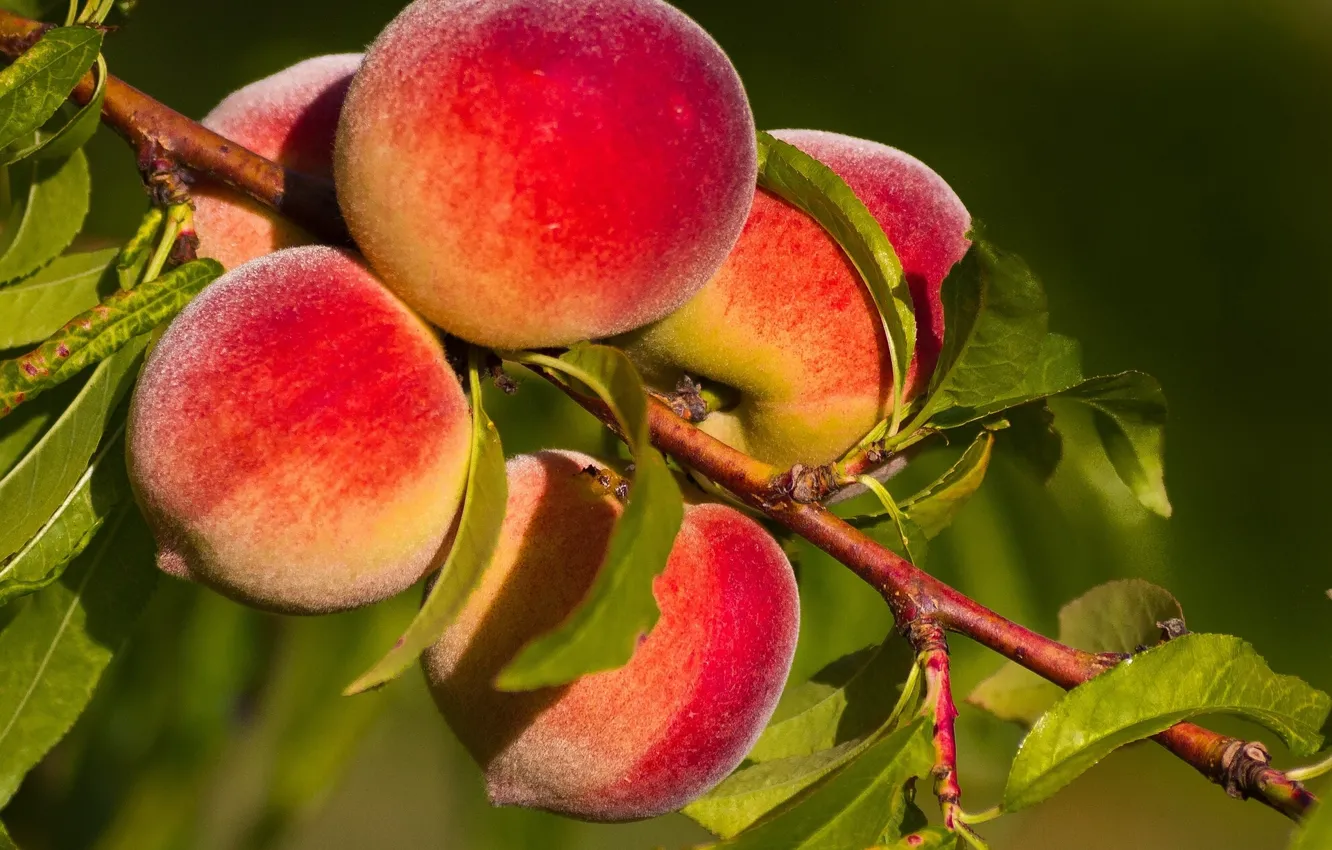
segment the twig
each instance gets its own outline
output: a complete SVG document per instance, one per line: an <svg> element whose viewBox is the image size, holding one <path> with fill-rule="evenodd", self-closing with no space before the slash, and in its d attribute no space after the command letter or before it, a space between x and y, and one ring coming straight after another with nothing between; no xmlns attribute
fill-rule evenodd
<svg viewBox="0 0 1332 850"><path fill-rule="evenodd" d="M958 827L957 816L960 811L961 791L958 778L955 722L958 714L952 694L949 653L944 630L935 620L926 618L911 623L907 630L907 638L917 654L917 662L924 671L926 694L923 710L931 720L936 759L933 775L935 793L939 801L943 817L943 825L952 831Z"/></svg>
<svg viewBox="0 0 1332 850"><path fill-rule="evenodd" d="M658 400L648 399L653 445L832 555L883 594L900 628L928 619L944 630L962 634L1064 688L1072 688L1106 669L1107 659L1060 644L1002 617L927 574L870 539L816 503L798 503L774 486L782 471L735 450L685 422ZM349 243L329 182L291 172L210 131L112 76L108 78L102 120L126 139L141 157L168 157L181 166L217 179L269 206L328 242ZM1267 766L1265 749L1183 722L1156 736L1157 740L1204 775L1237 796L1254 797L1294 819L1304 815L1317 800L1297 782ZM0 52L15 58L33 44L50 26L0 10ZM615 418L598 400L586 398L556 380L555 384L609 426ZM72 94L75 102L86 103L93 93L94 79L89 73Z"/></svg>

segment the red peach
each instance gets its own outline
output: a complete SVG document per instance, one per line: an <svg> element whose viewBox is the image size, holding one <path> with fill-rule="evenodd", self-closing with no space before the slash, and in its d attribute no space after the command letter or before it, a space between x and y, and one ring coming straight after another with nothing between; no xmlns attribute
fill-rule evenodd
<svg viewBox="0 0 1332 850"><path fill-rule="evenodd" d="M888 414L893 391L888 345L874 301L847 256L815 220L768 192L760 191L738 244L714 279L680 311L626 339L628 354L651 381L669 390L683 372L733 389L739 400L733 409L711 415L701 427L732 445L776 465L819 464L834 460ZM926 165L908 154L877 143L819 131L779 131L774 135L822 161L847 182L873 214L898 252L913 299L918 328L917 346L908 371L907 396L912 397L926 385L937 360L944 335L940 290L949 269L966 254L970 216L952 189Z"/></svg>
<svg viewBox="0 0 1332 850"><path fill-rule="evenodd" d="M498 673L530 639L556 626L577 606L596 577L620 505L583 470L596 461L573 452L546 452L509 461L509 498L497 555L458 619L422 659L437 705L483 769L494 804L536 807L590 820L622 820L649 817L678 809L709 790L739 764L770 718L793 659L799 622L798 595L791 568L778 544L757 523L731 508L717 504L689 505L667 566L652 588L662 616L623 668L588 675L566 686L521 693L498 692L491 684Z"/></svg>
<svg viewBox="0 0 1332 850"><path fill-rule="evenodd" d="M493 348L549 347L623 332L660 318L684 303L719 267L741 230L755 189L756 159L753 119L740 79L721 49L697 24L661 0L415 0L377 37L353 83L339 129L335 170L340 202L352 234L374 268L407 302L450 333Z"/></svg>
<svg viewBox="0 0 1332 850"><path fill-rule="evenodd" d="M239 600L272 610L301 613L335 611L373 602L404 590L428 570L451 525L461 497L469 453L469 411L459 383L434 333L350 254L332 248L304 247L278 252L228 273L200 294L169 327L146 364L133 399L128 428L129 469L135 493L158 537L158 565L168 573L197 580Z"/></svg>
<svg viewBox="0 0 1332 850"><path fill-rule="evenodd" d="M353 75L362 60L361 54L338 54L308 59L228 95L201 123L230 140L291 170L332 179L334 142L340 111ZM199 256L215 258L229 269L276 250L315 242L314 238L273 211L225 186L202 181L191 193L195 206L195 226L200 238Z"/></svg>

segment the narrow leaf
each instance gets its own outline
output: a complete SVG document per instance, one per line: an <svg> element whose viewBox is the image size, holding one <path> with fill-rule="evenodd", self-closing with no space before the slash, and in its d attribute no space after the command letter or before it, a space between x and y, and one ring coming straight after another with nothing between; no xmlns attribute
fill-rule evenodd
<svg viewBox="0 0 1332 850"><path fill-rule="evenodd" d="M922 717L880 740L854 761L839 770L757 826L718 846L735 850L860 850L874 844L885 830L905 811L904 786L909 779L927 775L933 765L933 752L928 728Z"/></svg>
<svg viewBox="0 0 1332 850"><path fill-rule="evenodd" d="M80 231L89 209L91 186L87 161L82 151L76 151L64 160L34 159L8 167L20 194L14 201L0 241L0 284L20 279L40 269L68 248Z"/></svg>
<svg viewBox="0 0 1332 850"><path fill-rule="evenodd" d="M834 681L850 676L847 687L828 693L817 685L799 687L784 700L785 705L758 744L751 756L756 763L742 767L707 794L683 809L683 813L722 838L732 838L819 781L856 760L887 735L897 730L903 718L912 717L920 698L918 669L909 653L894 645L905 643L891 639L856 672L851 671L866 658L863 652L844 658L820 673ZM899 659L907 662L908 676L900 694L875 701L882 691L893 688L898 677L890 670ZM811 749L827 741L828 748Z"/></svg>
<svg viewBox="0 0 1332 850"><path fill-rule="evenodd" d="M1059 613L1059 642L1088 652L1128 654L1161 641L1161 628L1156 624L1173 619L1183 619L1183 612L1177 600L1165 589L1139 579L1114 581L1098 586L1065 605ZM1013 662L1007 662L998 672L981 683L968 697L968 701L1002 719L1031 725L1057 701L1063 692L1060 688Z"/></svg>
<svg viewBox="0 0 1332 850"><path fill-rule="evenodd" d="M1121 374L1092 379L1064 393L1060 397L1074 400L1091 408L1095 424L1109 458L1119 476L1145 507L1164 517L1169 517L1172 511L1164 483L1164 429L1166 417L1165 399L1159 383L1151 376L1138 372L1126 372Z"/></svg>
<svg viewBox="0 0 1332 850"><path fill-rule="evenodd" d="M0 525L0 558L8 558L36 534L73 489L84 472L99 443L110 416L133 381L148 341L147 335L134 338L120 351L98 365L70 404L23 459L0 480L0 513L5 519Z"/></svg>
<svg viewBox="0 0 1332 850"><path fill-rule="evenodd" d="M760 762L811 754L863 736L875 730L886 720L899 696L900 684L914 659L906 642L892 635L882 645L865 649L839 659L818 672L809 681L787 688L770 722L748 755L749 761Z"/></svg>
<svg viewBox="0 0 1332 850"><path fill-rule="evenodd" d="M131 495L123 458L124 447L121 429L109 436L104 447L97 455L71 492L32 539L10 559L0 564L0 605L48 586L59 578L70 561L83 551L114 508L130 499Z"/></svg>
<svg viewBox="0 0 1332 850"><path fill-rule="evenodd" d="M165 211L160 207L153 206L145 215L135 233L120 252L115 261L116 272L121 290L133 289L140 281L154 251L165 220Z"/></svg>
<svg viewBox="0 0 1332 850"><path fill-rule="evenodd" d="M927 538L933 539L950 525L967 501L979 490L988 469L993 450L994 434L983 430L954 465L937 480L906 500L902 505L903 513L920 528Z"/></svg>
<svg viewBox="0 0 1332 850"><path fill-rule="evenodd" d="M0 823L0 850L19 850L13 841L3 824L4 823Z"/></svg>
<svg viewBox="0 0 1332 850"><path fill-rule="evenodd" d="M861 484L876 496L884 510L877 519L861 517L851 522L867 534L866 535L888 547L917 565L924 563L928 548L928 538L923 529L907 516L880 482L872 476L865 475L858 478Z"/></svg>
<svg viewBox="0 0 1332 850"><path fill-rule="evenodd" d="M585 598L569 617L554 630L531 640L497 677L497 686L506 690L527 690L566 683L588 673L617 668L628 662L640 636L650 632L660 615L652 591L652 581L665 567L683 518L683 502L681 492L663 458L649 443L647 396L637 371L623 353L607 346L579 345L557 360L536 355L525 355L530 362L558 370L586 386L612 409L626 436L636 464L627 503L611 534L604 562Z"/></svg>
<svg viewBox="0 0 1332 850"><path fill-rule="evenodd" d="M0 667L0 807L9 801L24 776L69 729L86 706L101 675L127 635L150 594L158 574L154 564L155 542L134 507L125 505L108 524L108 528L57 583L22 601L15 617L0 634L0 656L6 660Z"/></svg>
<svg viewBox="0 0 1332 850"><path fill-rule="evenodd" d="M1069 692L1039 720L1021 746L1010 773L1004 795L1004 809L1016 811L1046 799L1120 746L1155 735L1178 722L1203 714L1223 713L1244 716L1278 733L1296 756L1313 755L1323 743L1320 731L1332 704L1328 696L1294 677L1274 674L1248 643L1229 635L1189 634L1131 658Z"/></svg>
<svg viewBox="0 0 1332 850"><path fill-rule="evenodd" d="M35 343L45 339L74 317L98 304L104 289L102 282L108 266L117 254L115 248L101 251L71 254L58 258L35 275L15 285L0 289L0 349L14 348Z"/></svg>
<svg viewBox="0 0 1332 850"><path fill-rule="evenodd" d="M73 319L35 350L24 356L0 363L0 416L7 415L15 406L68 379L89 365L107 357L136 338L175 316L202 289L222 274L222 267L213 259L192 261L132 291L115 293L97 306Z"/></svg>
<svg viewBox="0 0 1332 850"><path fill-rule="evenodd" d="M908 433L944 411L957 407L974 408L1012 396L1022 388L1025 377L1039 358L1046 341L1048 318L1046 296L1040 283L1018 256L1006 254L977 235L965 258L953 268L943 284L942 297L946 331L942 349L925 404L904 433Z"/></svg>
<svg viewBox="0 0 1332 850"><path fill-rule="evenodd" d="M49 31L31 48L0 73L0 148L4 148L31 134L52 117L96 59L101 49L102 36L99 30L82 27L63 27Z"/></svg>
<svg viewBox="0 0 1332 850"><path fill-rule="evenodd" d="M759 184L810 215L835 239L858 270L880 312L889 344L894 381L893 431L900 421L907 368L914 354L917 332L912 300L899 258L878 222L847 184L833 170L793 146L761 131L758 135L760 153Z"/></svg>
<svg viewBox="0 0 1332 850"><path fill-rule="evenodd" d="M71 156L86 145L95 134L101 123L101 112L105 97L107 74L105 60L99 56L96 61L98 69L97 84L92 97L87 104L76 108L73 115L53 130L39 130L34 141L26 145L16 144L0 154L6 163L12 163L34 156L46 159L62 160ZM75 105L70 101L60 112L68 110Z"/></svg>
<svg viewBox="0 0 1332 850"><path fill-rule="evenodd" d="M410 626L389 652L343 691L348 696L380 685L399 675L414 663L423 651L438 640L458 612L490 563L499 539L507 503L507 481L504 455L499 433L482 406L482 383L475 354L469 368L469 383L472 405L472 434L468 481L458 527L439 575Z"/></svg>

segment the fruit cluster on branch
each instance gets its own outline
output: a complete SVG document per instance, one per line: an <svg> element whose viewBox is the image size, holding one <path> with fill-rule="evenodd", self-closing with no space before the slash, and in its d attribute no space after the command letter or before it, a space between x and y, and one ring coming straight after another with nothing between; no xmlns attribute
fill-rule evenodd
<svg viewBox="0 0 1332 850"><path fill-rule="evenodd" d="M918 655L944 825L975 841L962 810L945 630L964 635L1066 689L1113 668L1122 657L1074 649L1011 622L939 581L828 509L826 499L931 434L898 428L925 405L950 346L945 281L972 247L972 220L954 191L921 161L880 144L817 131L777 131L755 153L755 125L740 79L717 44L690 19L659 0L570 0L522 4L417 0L392 22L366 54L313 58L231 95L198 125L113 78L104 79L103 119L134 145L146 174L187 170L193 224L170 234L230 270L192 301L161 336L136 387L126 433L131 484L158 540L158 566L261 609L320 614L381 601L438 572L419 624L438 624L422 662L440 709L486 773L492 800L613 821L674 811L696 800L738 767L770 719L791 665L799 616L795 579L780 546L742 507L816 544L879 591ZM496 462L477 380L487 350L541 374L627 441L637 468L626 496L593 458L555 451ZM1315 801L1303 786L1268 765L1265 749L1182 722L1155 739L1222 787L1299 818ZM599 655L581 655L584 620L614 619L621 604L645 634ZM0 51L19 56L50 28L0 11ZM776 158L823 187L809 203L792 203L763 158ZM872 270L837 227L872 229ZM706 487L677 481L646 440ZM71 93L84 104L99 90L91 73ZM470 364L464 387L448 354ZM709 501L708 486L739 505Z"/></svg>

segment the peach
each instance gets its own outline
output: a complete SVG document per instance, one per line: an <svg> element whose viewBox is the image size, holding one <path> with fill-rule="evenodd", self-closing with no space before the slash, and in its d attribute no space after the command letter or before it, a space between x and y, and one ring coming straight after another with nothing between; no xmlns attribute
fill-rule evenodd
<svg viewBox="0 0 1332 850"><path fill-rule="evenodd" d="M228 95L201 123L226 138L290 169L317 177L332 178L334 138L342 106L353 75L362 60L361 54L338 54L308 59ZM199 256L214 258L229 269L279 249L313 243L316 239L275 212L229 188L202 181L191 190L195 208L195 227L200 239Z"/></svg>
<svg viewBox="0 0 1332 850"><path fill-rule="evenodd" d="M351 233L378 274L413 307L451 334L494 348L550 347L620 333L658 319L684 303L719 267L738 236L753 197L757 166L753 119L739 76L717 44L695 22L660 0L415 0L376 39L352 85L338 132L335 170L339 199Z"/></svg>
<svg viewBox="0 0 1332 850"><path fill-rule="evenodd" d="M555 627L578 605L596 576L620 505L583 470L596 461L573 452L545 452L509 461L509 500L496 557L458 618L422 659L437 705L484 771L493 803L534 807L591 820L622 820L649 817L678 809L710 789L738 765L770 718L793 659L799 622L798 595L791 567L775 540L753 520L728 507L715 504L689 505L667 566L652 588L662 616L623 668L588 675L566 686L521 693L502 693L491 686L497 674L530 639Z"/></svg>
<svg viewBox="0 0 1332 850"><path fill-rule="evenodd" d="M159 540L158 565L169 574L196 579L235 599L267 609L295 613L333 612L373 602L401 591L424 576L445 539L461 499L469 453L470 414L462 389L435 334L348 252L313 246L283 250L227 273L196 298L169 327L146 364L133 398L128 428L129 468L134 491Z"/></svg>
<svg viewBox="0 0 1332 850"><path fill-rule="evenodd" d="M683 373L693 375L735 401L729 409L711 415L701 427L726 442L775 465L820 464L835 460L889 413L893 391L888 344L874 302L847 256L815 220L770 193L759 191L741 238L721 270L697 296L676 313L624 340L628 353L652 383L669 390ZM775 135L825 163L857 193L895 246L913 297L919 339L906 378L908 399L927 385L943 340L942 281L968 248L969 214L951 188L925 164L903 152L878 143L820 131L779 131Z"/></svg>

